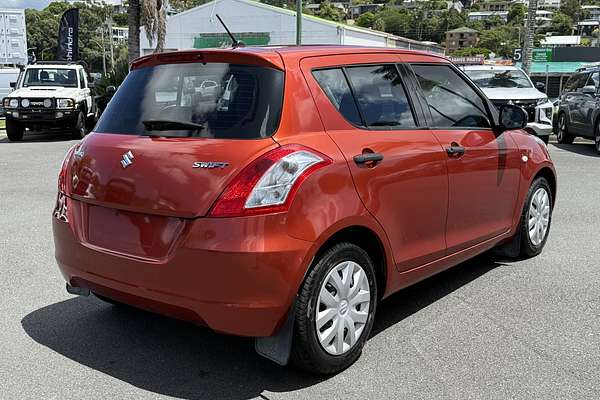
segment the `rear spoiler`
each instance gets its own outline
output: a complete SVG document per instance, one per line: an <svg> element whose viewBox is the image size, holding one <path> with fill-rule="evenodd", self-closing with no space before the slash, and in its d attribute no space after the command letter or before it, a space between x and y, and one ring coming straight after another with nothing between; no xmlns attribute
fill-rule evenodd
<svg viewBox="0 0 600 400"><path fill-rule="evenodd" d="M131 70L147 67L166 64L174 64L199 62L203 63L208 62L219 62L235 64L254 65L284 70L284 64L279 54L273 51L254 51L244 48L236 48L234 49L218 49L192 50L158 53L145 56L135 59L131 64Z"/></svg>

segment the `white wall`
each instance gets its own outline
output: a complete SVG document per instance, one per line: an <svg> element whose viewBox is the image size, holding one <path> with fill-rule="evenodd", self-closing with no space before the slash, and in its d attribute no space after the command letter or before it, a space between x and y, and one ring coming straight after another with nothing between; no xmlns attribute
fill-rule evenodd
<svg viewBox="0 0 600 400"><path fill-rule="evenodd" d="M345 34L343 40L343 44L346 45L374 46L381 47L386 47L387 43L386 37L353 30L349 29L344 29Z"/></svg>
<svg viewBox="0 0 600 400"><path fill-rule="evenodd" d="M270 44L294 44L296 39L296 19L295 14L278 11L237 0L219 0L197 8L169 17L167 21L166 49L176 49L180 50L193 48L194 38L203 33L226 33L214 15L218 13L233 33L240 32L268 32L270 36ZM303 18L303 31L302 40L303 44L341 44L341 31L333 24L317 22L309 18ZM151 47L142 28L140 44L142 54L147 54Z"/></svg>

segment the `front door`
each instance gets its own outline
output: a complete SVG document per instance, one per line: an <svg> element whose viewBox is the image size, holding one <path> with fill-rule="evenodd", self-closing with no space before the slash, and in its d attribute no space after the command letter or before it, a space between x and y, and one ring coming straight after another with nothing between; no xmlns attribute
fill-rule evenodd
<svg viewBox="0 0 600 400"><path fill-rule="evenodd" d="M519 187L521 163L521 154L509 131L497 136L491 129L489 113L480 94L450 65L412 65L430 111L431 123L435 135L444 149L448 173L449 191L449 200L446 237L449 254L456 252L506 232L512 227Z"/></svg>
<svg viewBox="0 0 600 400"><path fill-rule="evenodd" d="M357 59L352 56L310 58L303 60L302 67L328 133L342 151L347 161L358 192L365 206L383 227L389 239L397 267L401 270L406 270L443 257L446 249L445 232L448 192L448 186L444 152L434 135L428 130L419 129L419 121L413 107L407 98L407 90L395 63L400 60L392 55L376 55L383 63L375 65L356 65Z"/></svg>

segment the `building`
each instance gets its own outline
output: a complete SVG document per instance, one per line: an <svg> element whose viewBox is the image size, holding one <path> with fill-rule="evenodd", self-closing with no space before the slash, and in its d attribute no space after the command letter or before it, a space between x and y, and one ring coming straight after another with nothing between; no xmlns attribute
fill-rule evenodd
<svg viewBox="0 0 600 400"><path fill-rule="evenodd" d="M467 19L472 22L477 21L486 21L496 17L500 18L500 21L507 22L508 18L508 11L478 11L474 12L468 12Z"/></svg>
<svg viewBox="0 0 600 400"><path fill-rule="evenodd" d="M367 4L353 5L349 6L349 15L351 19L355 19L364 13L369 12L376 13L383 8L383 4L378 4L374 3L372 4Z"/></svg>
<svg viewBox="0 0 600 400"><path fill-rule="evenodd" d="M480 11L508 11L516 2L513 0L491 0L489 1L485 1L480 3Z"/></svg>
<svg viewBox="0 0 600 400"><path fill-rule="evenodd" d="M561 0L538 0L538 8L541 9L552 9L556 10L560 9L561 4ZM527 4L528 6L528 1Z"/></svg>
<svg viewBox="0 0 600 400"><path fill-rule="evenodd" d="M167 18L165 50L195 49L230 46L231 42L223 27L218 21L215 14L220 16L237 39L250 46L265 45L287 45L296 43L296 12L250 0L216 0ZM304 14L302 20L302 44L331 44L356 45L415 49L439 53L443 53L443 47L373 30L343 24ZM152 53L156 44L150 44L142 28L140 36L140 51L142 55Z"/></svg>
<svg viewBox="0 0 600 400"><path fill-rule="evenodd" d="M126 42L128 39L128 35L129 31L128 28L124 27L114 27L113 25L112 30L112 39L117 42Z"/></svg>
<svg viewBox="0 0 600 400"><path fill-rule="evenodd" d="M479 41L479 31L466 27L462 27L452 30L446 32L446 50L448 54L454 51L459 49L471 47L475 47Z"/></svg>
<svg viewBox="0 0 600 400"><path fill-rule="evenodd" d="M593 20L600 21L600 5L585 5L581 7L584 12L588 14L588 20Z"/></svg>
<svg viewBox="0 0 600 400"><path fill-rule="evenodd" d="M0 9L0 65L27 65L27 48L26 29L25 14L23 9Z"/></svg>

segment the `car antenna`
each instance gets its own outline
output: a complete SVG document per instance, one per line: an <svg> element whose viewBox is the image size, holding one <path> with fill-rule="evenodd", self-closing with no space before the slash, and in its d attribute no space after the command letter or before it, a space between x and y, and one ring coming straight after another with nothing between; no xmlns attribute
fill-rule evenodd
<svg viewBox="0 0 600 400"><path fill-rule="evenodd" d="M231 39L232 41L232 47L235 48L239 47L243 47L246 45L242 42L237 40L234 36L230 31L224 22L219 15L220 14L216 14L216 16L219 21L222 25Z"/></svg>

